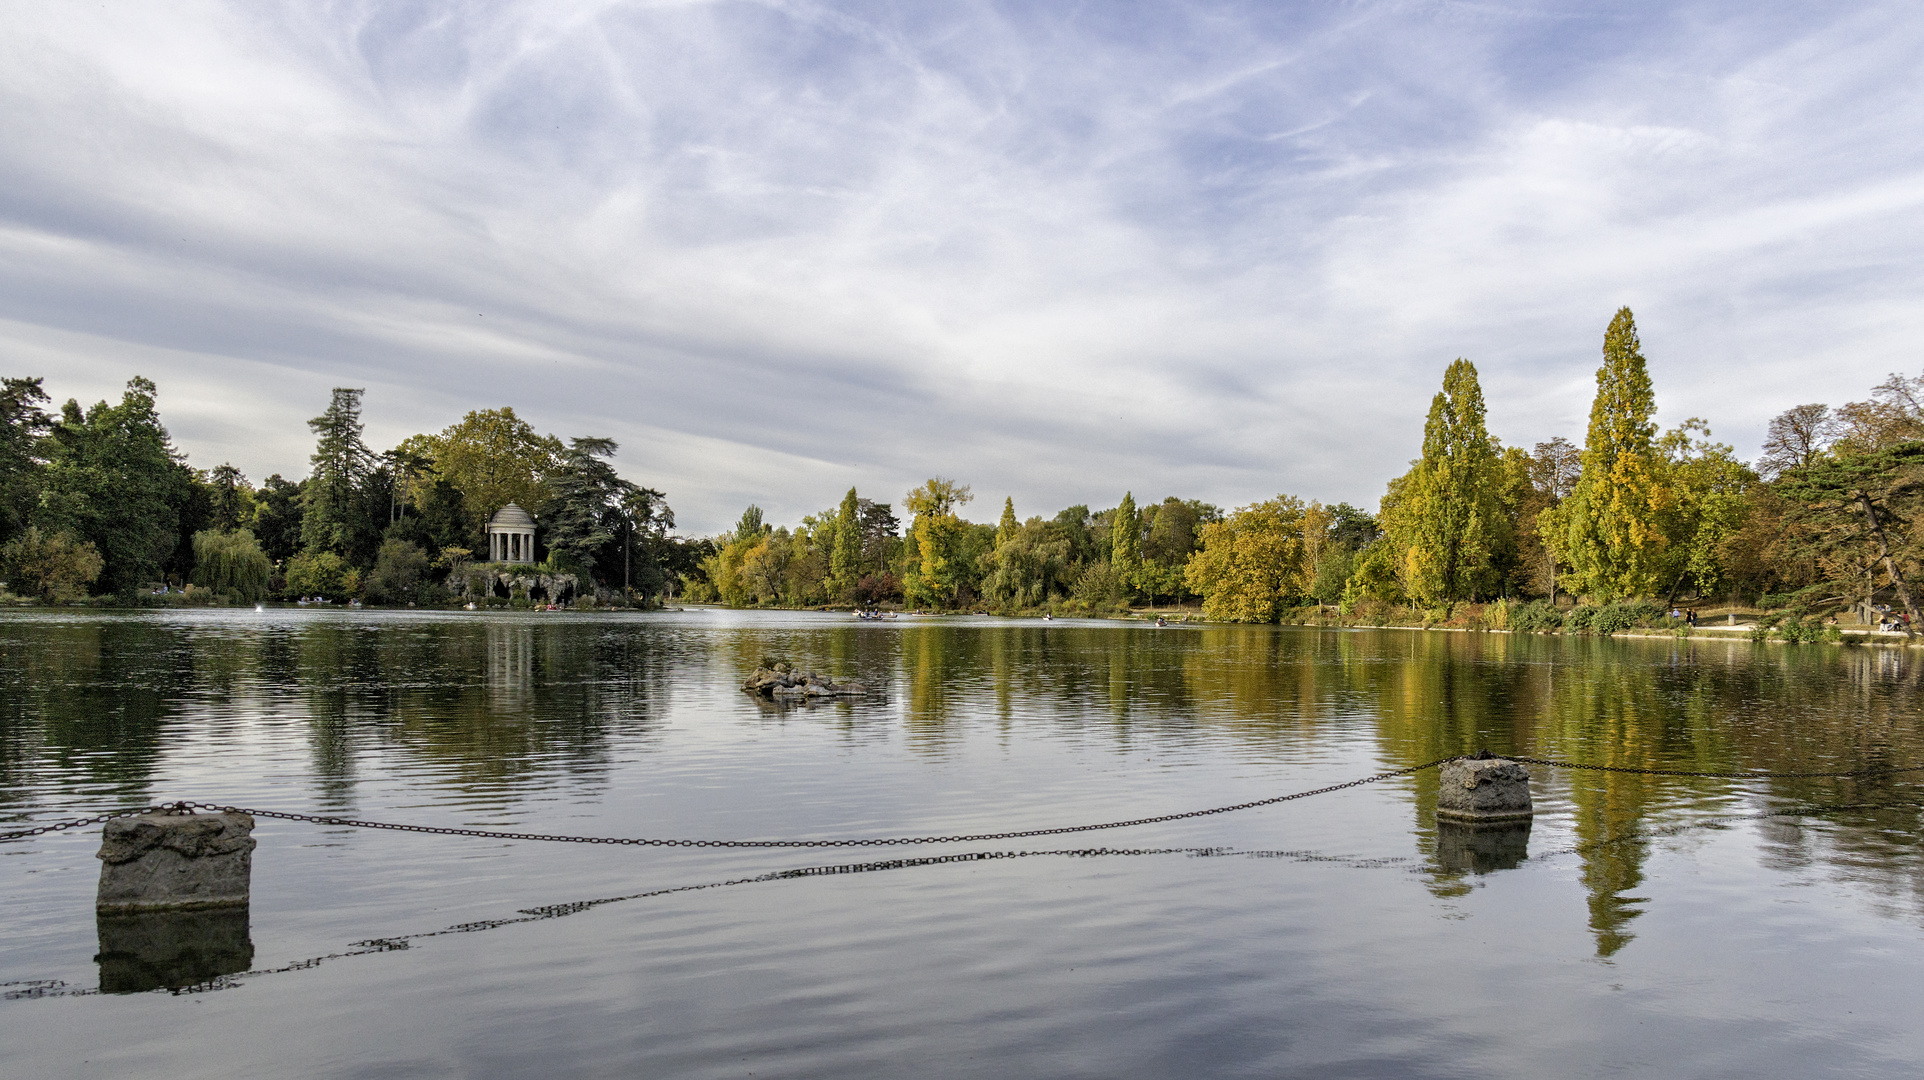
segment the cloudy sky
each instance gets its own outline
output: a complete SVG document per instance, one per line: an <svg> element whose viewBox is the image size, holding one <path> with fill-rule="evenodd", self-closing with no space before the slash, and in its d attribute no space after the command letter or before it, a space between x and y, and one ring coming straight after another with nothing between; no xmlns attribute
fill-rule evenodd
<svg viewBox="0 0 1924 1080"><path fill-rule="evenodd" d="M1666 423L1699 414L1750 458L1770 415L1798 402L1858 399L1888 372L1924 368L1924 9L1901 3L1511 3L749 2L8 2L0 11L0 373L43 375L56 399L109 397L134 373L159 382L163 415L194 463L304 476L311 418L336 385L365 386L369 441L379 449L477 408L509 404L545 432L618 438L624 473L668 492L686 532L720 530L754 500L784 523L834 502L848 486L888 499L935 473L973 484L984 521L1012 494L1022 514L1176 494L1235 506L1283 492L1370 505L1417 451L1423 414L1449 360L1466 355L1481 369L1494 433L1509 444L1582 434L1604 325L1620 304L1635 309Z"/></svg>

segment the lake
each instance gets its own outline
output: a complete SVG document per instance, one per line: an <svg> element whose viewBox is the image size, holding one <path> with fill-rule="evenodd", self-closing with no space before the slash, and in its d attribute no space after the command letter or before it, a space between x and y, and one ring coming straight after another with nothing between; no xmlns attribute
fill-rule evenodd
<svg viewBox="0 0 1924 1080"><path fill-rule="evenodd" d="M1435 821L1436 770L1253 810L1111 831L974 844L817 850L610 847L365 830L261 818L247 917L177 931L207 938L183 969L166 950L129 962L93 916L99 826L0 845L0 1074L22 1077L1173 1077L1914 1076L1924 1058L1924 833L1918 773L1864 779L1727 780L1532 769L1537 815L1528 829L1474 836ZM624 837L840 839L1022 830L1136 818L1267 798L1478 750L1686 771L1840 771L1924 763L1919 659L1902 651L1834 646L951 618L869 622L813 613L488 614L272 611L0 615L0 818L8 828L179 799L434 826ZM862 699L777 706L740 692L742 678L770 654L871 688ZM167 991L212 966L232 973L186 993Z"/></svg>

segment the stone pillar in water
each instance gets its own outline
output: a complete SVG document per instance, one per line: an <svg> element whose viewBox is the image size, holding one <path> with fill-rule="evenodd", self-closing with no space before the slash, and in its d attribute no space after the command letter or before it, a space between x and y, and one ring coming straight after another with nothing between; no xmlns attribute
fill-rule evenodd
<svg viewBox="0 0 1924 1080"><path fill-rule="evenodd" d="M115 913L232 907L244 908L249 904L253 821L250 815L235 813L202 814L162 812L109 820L103 829L103 844L97 856L103 863L96 908L103 913Z"/></svg>
<svg viewBox="0 0 1924 1080"><path fill-rule="evenodd" d="M1501 758L1484 756L1457 758L1442 765L1436 812L1438 819L1477 824L1524 820L1533 816L1528 772L1520 763Z"/></svg>

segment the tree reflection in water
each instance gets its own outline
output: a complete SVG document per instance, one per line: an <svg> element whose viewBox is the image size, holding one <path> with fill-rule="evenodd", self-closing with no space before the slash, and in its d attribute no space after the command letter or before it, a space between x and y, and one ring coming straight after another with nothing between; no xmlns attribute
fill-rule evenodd
<svg viewBox="0 0 1924 1080"><path fill-rule="evenodd" d="M617 750L647 749L679 699L708 710L838 726L851 740L899 735L912 757L935 760L960 752L975 725L992 725L1005 746L1026 734L1070 734L1127 752L1226 744L1254 761L1313 760L1333 744L1370 744L1386 767L1405 767L1480 748L1617 766L1715 771L1840 771L1924 763L1916 660L1893 650L1695 640L1567 639L1485 634L940 621L775 620L706 627L687 621L559 616L301 617L8 616L0 627L0 808L20 816L80 800L147 802L167 754L192 739L215 743L278 724L305 742L313 797L323 809L350 809L372 755L401 755L419 782L489 798L538 792L557 781L603 785ZM1550 821L1573 830L1596 955L1609 958L1633 941L1653 841L1643 825L1815 805L1846 808L1760 824L1767 864L1784 869L1818 868L1868 884L1889 910L1915 920L1924 909L1917 774L1846 780L1739 781L1537 770L1538 837ZM1528 839L1444 835L1434 819L1435 772L1413 778L1412 833L1432 893L1449 898L1472 888L1476 874L1517 865ZM734 688L768 654L876 688L870 698L761 712Z"/></svg>

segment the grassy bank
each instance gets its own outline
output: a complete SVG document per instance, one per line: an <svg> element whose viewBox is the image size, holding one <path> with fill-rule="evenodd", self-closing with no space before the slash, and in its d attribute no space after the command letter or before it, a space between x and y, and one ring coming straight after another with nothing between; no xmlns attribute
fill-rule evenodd
<svg viewBox="0 0 1924 1080"><path fill-rule="evenodd" d="M1696 608L1698 620L1694 627L1654 601L1628 601L1602 605L1553 606L1542 600L1519 603L1501 600L1485 604L1458 604L1429 610L1362 600L1346 609L1331 605L1310 605L1287 611L1280 621L1286 625L1550 634L1576 636L1687 637L1729 638L1793 643L1908 644L1910 640L1902 631L1882 631L1844 616L1820 616L1728 605Z"/></svg>

